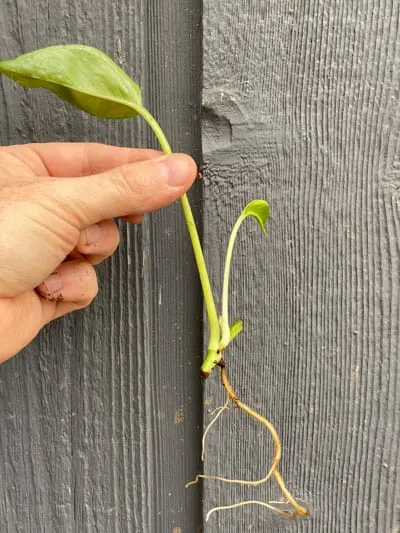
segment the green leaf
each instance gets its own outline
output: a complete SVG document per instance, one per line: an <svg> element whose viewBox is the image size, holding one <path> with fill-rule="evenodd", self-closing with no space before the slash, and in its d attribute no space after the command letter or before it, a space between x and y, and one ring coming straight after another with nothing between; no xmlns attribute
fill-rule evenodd
<svg viewBox="0 0 400 533"><path fill-rule="evenodd" d="M266 201L257 199L250 202L246 206L242 212L241 217L243 219L246 217L251 216L256 219L260 226L260 227L264 234L266 234L265 225L268 219L269 215L269 205Z"/></svg>
<svg viewBox="0 0 400 533"><path fill-rule="evenodd" d="M46 89L54 93L62 99L84 111L99 117L112 119L134 117L137 113L137 109L142 107L141 89L109 56L97 49L82 45L60 45L40 49L20 56L12 60L0 61L0 72L25 87Z"/></svg>

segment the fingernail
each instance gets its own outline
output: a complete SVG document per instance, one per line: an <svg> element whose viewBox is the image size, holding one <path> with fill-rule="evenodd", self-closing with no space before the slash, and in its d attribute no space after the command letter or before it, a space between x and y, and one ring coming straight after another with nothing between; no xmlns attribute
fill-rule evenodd
<svg viewBox="0 0 400 533"><path fill-rule="evenodd" d="M88 227L84 230L85 244L88 245L93 245L100 241L102 232L101 228L98 224L94 224L94 225Z"/></svg>
<svg viewBox="0 0 400 533"><path fill-rule="evenodd" d="M189 163L189 158L181 155L175 154L171 154L171 155L162 160L161 164L166 167L168 183L171 187L179 187L183 185L188 181Z"/></svg>
<svg viewBox="0 0 400 533"><path fill-rule="evenodd" d="M60 291L62 287L62 280L61 276L57 273L52 273L43 283L43 284L48 291L53 294L54 294Z"/></svg>

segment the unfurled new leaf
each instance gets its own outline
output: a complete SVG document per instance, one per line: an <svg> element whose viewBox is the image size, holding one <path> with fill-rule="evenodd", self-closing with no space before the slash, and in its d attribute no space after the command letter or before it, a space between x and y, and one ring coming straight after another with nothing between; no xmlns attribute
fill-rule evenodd
<svg viewBox="0 0 400 533"><path fill-rule="evenodd" d="M265 225L267 220L269 216L269 205L266 201L257 199L252 201L248 204L247 204L242 213L241 216L243 218L250 216L256 219L260 226L260 227L264 234L266 234Z"/></svg>
<svg viewBox="0 0 400 533"><path fill-rule="evenodd" d="M84 111L99 117L112 119L134 117L137 113L136 109L141 107L142 103L140 87L106 54L95 48L82 45L60 45L40 49L20 56L12 60L0 61L0 72L25 87L46 89L54 93L62 99Z"/></svg>

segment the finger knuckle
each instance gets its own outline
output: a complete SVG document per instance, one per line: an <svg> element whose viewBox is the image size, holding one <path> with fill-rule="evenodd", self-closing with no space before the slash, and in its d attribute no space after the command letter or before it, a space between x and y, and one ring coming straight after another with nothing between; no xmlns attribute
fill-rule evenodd
<svg viewBox="0 0 400 533"><path fill-rule="evenodd" d="M154 173L152 161L145 164L147 165L138 164L132 165L125 165L119 168L117 174L117 178L118 184L116 185L121 187L123 193L135 197L141 196L143 192L151 183L152 179L151 177Z"/></svg>

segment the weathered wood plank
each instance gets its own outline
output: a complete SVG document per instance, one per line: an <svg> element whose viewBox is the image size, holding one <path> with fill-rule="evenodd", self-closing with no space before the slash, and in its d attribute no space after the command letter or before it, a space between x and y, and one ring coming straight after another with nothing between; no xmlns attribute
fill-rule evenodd
<svg viewBox="0 0 400 533"><path fill-rule="evenodd" d="M198 468L201 414L198 369L201 352L201 302L194 262L182 216L178 205L148 218L140 229L121 227L122 241L118 253L99 269L102 287L96 302L87 310L50 326L23 354L0 367L0 523L2 532L126 532L169 531L194 532L200 523L199 491L186 491L184 484ZM200 1L88 0L80 3L68 0L5 0L0 11L0 55L7 58L48 44L78 42L97 46L111 55L142 85L147 103L161 121L175 148L199 157L200 139L199 125L201 24ZM45 93L27 92L4 79L0 81L1 144L53 140L92 140L129 146L153 144L152 136L140 121L106 122L85 116ZM199 202L199 189L194 190L194 200Z"/></svg>
<svg viewBox="0 0 400 533"><path fill-rule="evenodd" d="M213 515L205 530L231 533L240 531L389 532L400 531L400 401L399 346L400 300L400 217L399 6L398 1L307 1L231 2L206 0L204 11L204 114L203 131L207 171L205 175L205 243L212 274L218 289L228 232L245 202L259 196L271 201L271 218L267 240L249 222L235 252L233 281L232 318L243 315L247 328L226 356L237 395L269 416L282 436L284 447L282 470L292 492L309 504L313 517L304 521L290 521L276 517L267 510L251 506ZM208 440L205 471L249 479L263 476L271 456L270 439L260 428L233 410L213 428ZM245 499L275 499L281 497L275 486L247 489L208 481L205 485L205 509ZM223 401L217 378L207 383L205 422L211 420L209 410Z"/></svg>

